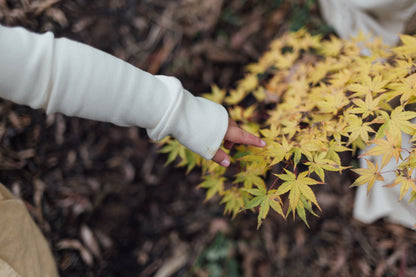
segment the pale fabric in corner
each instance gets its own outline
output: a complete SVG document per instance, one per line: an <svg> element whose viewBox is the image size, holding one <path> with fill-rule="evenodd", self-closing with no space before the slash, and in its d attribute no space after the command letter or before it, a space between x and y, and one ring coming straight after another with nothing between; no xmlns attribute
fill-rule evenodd
<svg viewBox="0 0 416 277"><path fill-rule="evenodd" d="M367 185L360 186L357 190L355 200L353 213L353 217L365 223L371 223L381 218L386 218L388 221L400 224L411 229L416 223L416 202L408 203L410 196L410 190L401 201L399 201L400 191L400 184L392 188L384 186L390 184L395 180L395 170L397 166L402 160L397 163L395 159L393 159L382 169L384 181L376 181L367 196ZM365 168L367 167L365 159L368 159L374 163L381 165L382 161L382 156L375 156L367 157L365 156L360 159L360 167ZM409 150L412 146L409 142L410 136L403 133L402 148ZM404 159L409 155L404 150L402 159ZM375 145L371 145L366 149L365 149L360 153L363 153Z"/></svg>
<svg viewBox="0 0 416 277"><path fill-rule="evenodd" d="M399 41L398 34L403 33L407 21L416 11L416 1L412 0L323 0L319 0L321 13L325 21L332 26L340 37L347 39L357 35L360 30L365 33L369 33L382 38L384 43L388 45L396 45Z"/></svg>
<svg viewBox="0 0 416 277"><path fill-rule="evenodd" d="M0 235L0 276L22 276L45 277L56 277L58 274L54 259L50 251L49 246L39 229L29 214L23 201L16 198L0 183L0 224L1 228Z"/></svg>
<svg viewBox="0 0 416 277"><path fill-rule="evenodd" d="M355 36L361 31L382 37L383 43L391 46L396 45L399 41L399 34L404 31L406 23L416 11L416 1L412 0L319 0L321 12L327 23L332 26L340 37L347 39ZM409 194L407 195L399 202L400 186L389 188L383 186L392 182L395 177L396 162L393 160L382 170L389 173L382 174L386 181L377 181L367 196L367 185L361 186L357 189L353 212L353 216L357 219L365 223L371 223L381 218L386 218L388 221L397 223L410 228L414 226L416 222L416 202L408 204ZM402 147L410 148L409 141L410 137L404 133ZM374 161L381 165L382 156L371 157ZM362 157L360 160L360 167L366 167L366 163L364 159L369 157ZM365 152L368 148L362 151L361 153Z"/></svg>

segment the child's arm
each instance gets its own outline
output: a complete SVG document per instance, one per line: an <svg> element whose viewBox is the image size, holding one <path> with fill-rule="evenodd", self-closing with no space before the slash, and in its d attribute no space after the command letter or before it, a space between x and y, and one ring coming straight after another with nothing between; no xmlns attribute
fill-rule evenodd
<svg viewBox="0 0 416 277"><path fill-rule="evenodd" d="M175 137L186 147L207 159L213 158L227 132L228 124L228 115L224 107L201 97L196 97L184 89L176 78L164 76L154 76L108 54L89 46L66 39L55 39L51 32L41 35L29 32L22 28L11 28L0 26L0 96L18 103L45 109L47 113L60 112L67 115L108 122L123 126L137 126L145 128L150 138L154 140L159 140L168 135ZM216 160L223 157L220 153Z"/></svg>

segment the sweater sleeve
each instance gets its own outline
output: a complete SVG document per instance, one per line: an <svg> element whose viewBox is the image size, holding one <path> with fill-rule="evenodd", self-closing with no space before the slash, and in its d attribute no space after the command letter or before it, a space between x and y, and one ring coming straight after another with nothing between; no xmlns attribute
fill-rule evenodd
<svg viewBox="0 0 416 277"><path fill-rule="evenodd" d="M186 147L207 159L211 159L220 145L228 127L228 115L224 107L201 97L196 97L184 89L179 81L173 77L152 75L133 66L115 57L89 46L63 38L55 39L52 33L36 34L19 27L12 28L0 26L0 97L35 108L43 108L48 113L60 112L66 115L108 122L121 126L137 126L145 128L150 138L157 141L168 135L175 137Z"/></svg>

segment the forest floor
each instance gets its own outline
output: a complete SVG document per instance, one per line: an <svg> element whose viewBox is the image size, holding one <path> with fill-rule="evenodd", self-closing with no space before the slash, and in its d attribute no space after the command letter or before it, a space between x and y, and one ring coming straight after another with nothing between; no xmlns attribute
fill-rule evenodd
<svg viewBox="0 0 416 277"><path fill-rule="evenodd" d="M0 181L24 201L34 219L51 245L61 276L323 276L416 276L416 232L382 220L368 226L353 219L354 189L349 188L355 176L347 171L342 175L328 174L327 184L315 191L322 209L318 217L309 217L310 229L302 221L289 219L285 221L276 215L270 215L260 230L256 230L256 214L242 213L234 219L223 215L223 208L216 199L204 203L204 190L195 188L200 180L197 169L187 174L184 169L164 165L166 157L158 152L156 145L150 143L144 131L137 128L122 128L110 124L63 116L59 114L51 115L6 101L0 101ZM166 74L178 77L186 88L196 94L208 92L212 84L231 89L244 75L244 66L258 59L271 41L283 33L306 25L313 32L327 33L332 30L321 21L316 1L242 0L182 0L172 1L154 0L138 1L130 0L72 1L50 0L0 0L0 23L9 26L22 26L37 32L53 31L57 37L67 37L101 49L154 74Z"/></svg>

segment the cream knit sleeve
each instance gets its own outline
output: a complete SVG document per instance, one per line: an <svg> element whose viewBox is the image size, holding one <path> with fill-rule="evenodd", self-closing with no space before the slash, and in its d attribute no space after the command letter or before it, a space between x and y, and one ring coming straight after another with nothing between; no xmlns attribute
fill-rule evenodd
<svg viewBox="0 0 416 277"><path fill-rule="evenodd" d="M168 135L175 137L186 147L207 159L211 159L220 145L228 126L228 115L224 107L203 98L196 97L184 89L179 81L172 77L151 75L123 61L92 47L63 38L55 39L52 33L36 34L19 27L13 28L0 26L0 97L35 108L43 108L48 113L59 112L69 116L74 116L113 123L122 126L137 126L146 128L150 138L157 141Z"/></svg>

